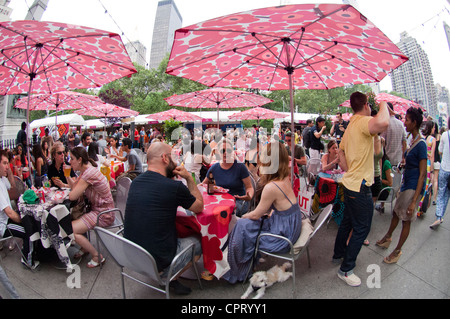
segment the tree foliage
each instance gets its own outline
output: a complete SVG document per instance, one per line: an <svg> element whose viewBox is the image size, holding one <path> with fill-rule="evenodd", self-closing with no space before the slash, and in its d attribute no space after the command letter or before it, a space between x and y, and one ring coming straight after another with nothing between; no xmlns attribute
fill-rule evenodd
<svg viewBox="0 0 450 319"><path fill-rule="evenodd" d="M167 110L171 108L163 99L174 94L181 94L204 89L205 86L190 80L166 74L165 71L167 67L169 56L167 55L157 69L146 69L140 65L135 65L138 72L129 77L125 77L110 83L102 87L100 93L112 89L123 92L130 104L132 109L144 114L150 114Z"/></svg>

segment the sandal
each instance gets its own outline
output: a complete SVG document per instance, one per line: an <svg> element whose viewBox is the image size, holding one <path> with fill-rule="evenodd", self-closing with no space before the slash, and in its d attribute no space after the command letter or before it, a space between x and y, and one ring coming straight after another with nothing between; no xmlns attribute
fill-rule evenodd
<svg viewBox="0 0 450 319"><path fill-rule="evenodd" d="M106 259L103 257L101 261L99 262L94 261L94 257L88 262L87 267L90 268L95 268L101 265L105 262ZM96 256L97 258L98 260L98 256Z"/></svg>
<svg viewBox="0 0 450 319"><path fill-rule="evenodd" d="M73 258L78 259L83 257L86 253L86 252L81 249L73 256Z"/></svg>
<svg viewBox="0 0 450 319"><path fill-rule="evenodd" d="M390 245L392 241L392 238L383 237L382 239L376 242L377 247L378 246L386 249L389 248Z"/></svg>
<svg viewBox="0 0 450 319"><path fill-rule="evenodd" d="M389 256L384 258L383 261L388 264L397 263L397 262L402 254L402 251L400 250L394 250L394 252L389 255ZM395 256L391 257L394 253Z"/></svg>
<svg viewBox="0 0 450 319"><path fill-rule="evenodd" d="M201 278L205 280L210 281L214 279L213 273L212 275L208 270L206 270L201 273Z"/></svg>

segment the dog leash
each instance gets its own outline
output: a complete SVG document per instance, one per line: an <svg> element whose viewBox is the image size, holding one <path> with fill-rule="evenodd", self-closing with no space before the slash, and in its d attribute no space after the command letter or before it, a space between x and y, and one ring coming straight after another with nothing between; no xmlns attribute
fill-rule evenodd
<svg viewBox="0 0 450 319"><path fill-rule="evenodd" d="M253 267L254 263L255 263L256 257L255 253L258 240L258 238L262 230L263 224L264 224L264 220L268 218L268 215L263 215L261 218L261 222L256 239L253 253L252 262L250 267ZM248 278L244 279L247 280Z"/></svg>

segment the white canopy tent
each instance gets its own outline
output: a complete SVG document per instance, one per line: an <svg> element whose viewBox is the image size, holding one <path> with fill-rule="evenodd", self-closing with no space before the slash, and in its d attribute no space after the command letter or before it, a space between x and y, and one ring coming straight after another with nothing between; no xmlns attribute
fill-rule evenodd
<svg viewBox="0 0 450 319"><path fill-rule="evenodd" d="M85 125L87 129L94 129L103 128L105 127L105 123L99 119L94 119L90 120L86 120L85 122Z"/></svg>
<svg viewBox="0 0 450 319"><path fill-rule="evenodd" d="M65 124L69 123L70 126L84 126L86 123L82 116L73 113L71 114L59 115L57 118L57 124ZM45 118L39 119L34 121L30 123L30 127L31 129L36 128L50 126L54 126L55 124L55 117L47 117Z"/></svg>
<svg viewBox="0 0 450 319"><path fill-rule="evenodd" d="M308 113L294 113L294 122L297 123L305 124L308 119L312 119L314 122L319 115L320 114ZM286 118L274 119L274 125L283 122L291 122L291 113L289 112L280 112L286 114Z"/></svg>

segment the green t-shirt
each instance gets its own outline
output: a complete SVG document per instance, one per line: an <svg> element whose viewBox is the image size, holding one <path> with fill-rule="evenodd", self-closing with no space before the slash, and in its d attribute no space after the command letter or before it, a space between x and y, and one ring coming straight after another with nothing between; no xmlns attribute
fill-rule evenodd
<svg viewBox="0 0 450 319"><path fill-rule="evenodd" d="M391 170L392 168L392 166L389 160L385 160L383 163L382 172L382 180L386 180L386 171ZM382 189L386 187L387 187L387 185L382 183Z"/></svg>

